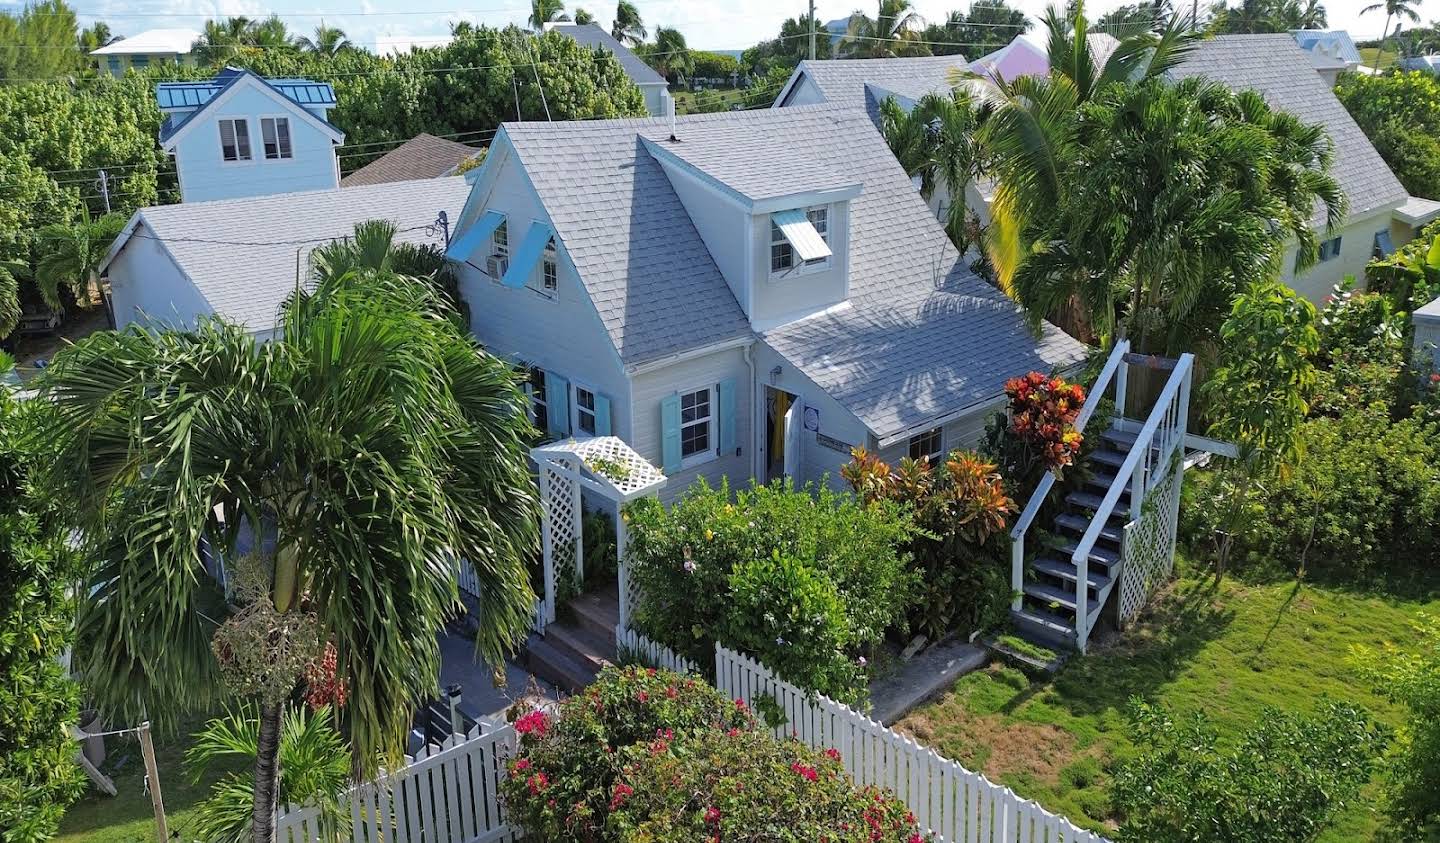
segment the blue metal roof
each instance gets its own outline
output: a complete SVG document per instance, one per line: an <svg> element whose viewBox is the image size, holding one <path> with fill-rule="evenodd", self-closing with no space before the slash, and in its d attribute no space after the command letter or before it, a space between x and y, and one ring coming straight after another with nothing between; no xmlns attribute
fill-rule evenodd
<svg viewBox="0 0 1440 843"><path fill-rule="evenodd" d="M1362 57L1347 30L1292 30L1291 34L1303 49L1314 50L1317 45L1325 47L1334 52L1347 63L1359 65Z"/></svg>
<svg viewBox="0 0 1440 843"><path fill-rule="evenodd" d="M253 76L297 104L306 107L332 107L338 102L331 84L302 79L285 79L267 80L248 70L226 67L212 80L205 82L161 83L156 86L157 99L162 109L195 109L181 114L169 114L161 127L159 139L163 143L204 110L205 106L217 95L243 76ZM316 115L312 115L341 135L341 130Z"/></svg>

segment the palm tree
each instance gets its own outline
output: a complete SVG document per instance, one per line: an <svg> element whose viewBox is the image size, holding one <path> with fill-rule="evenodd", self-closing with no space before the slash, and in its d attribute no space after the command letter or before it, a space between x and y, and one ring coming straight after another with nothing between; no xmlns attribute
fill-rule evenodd
<svg viewBox="0 0 1440 843"><path fill-rule="evenodd" d="M564 13L564 5L563 0L532 0L531 13L528 21L532 29L539 32L546 23L570 20Z"/></svg>
<svg viewBox="0 0 1440 843"><path fill-rule="evenodd" d="M949 95L930 94L922 98L908 113L891 97L881 104L882 133L908 175L921 178L921 194L929 201L938 186L949 192L951 201L944 225L953 242L963 252L967 246L965 188L979 173L980 152L976 136L980 114L968 91L958 88Z"/></svg>
<svg viewBox="0 0 1440 843"><path fill-rule="evenodd" d="M196 60L200 65L214 66L223 64L252 45L252 34L256 22L244 16L229 17L224 21L206 20L201 37L196 41L192 48Z"/></svg>
<svg viewBox="0 0 1440 843"><path fill-rule="evenodd" d="M1420 16L1416 8L1419 4L1419 0L1381 0L1361 9L1360 14L1364 15L1374 11L1385 10L1386 18L1377 50L1373 69L1378 71L1383 53L1386 39L1390 37L1389 25L1392 18L1414 22L1419 22Z"/></svg>
<svg viewBox="0 0 1440 843"><path fill-rule="evenodd" d="M0 339L5 339L16 328L22 315L20 299L20 278L28 273L28 266L22 261L0 260Z"/></svg>
<svg viewBox="0 0 1440 843"><path fill-rule="evenodd" d="M118 42L122 37L113 34L107 22L97 21L78 35L78 44L81 51L87 55L94 50Z"/></svg>
<svg viewBox="0 0 1440 843"><path fill-rule="evenodd" d="M670 80L673 76L689 74L693 66L692 58L684 35L676 28L659 26L654 29L655 41L645 53L652 67L663 76Z"/></svg>
<svg viewBox="0 0 1440 843"><path fill-rule="evenodd" d="M77 623L87 687L115 717L173 723L180 710L211 704L226 689L260 698L251 831L256 843L273 840L282 719L303 667L325 645L334 647L337 677L348 685L345 727L357 775L372 775L382 759L398 760L415 702L438 685L437 631L459 610L456 559L469 559L482 583L476 651L491 664L500 664L528 625L534 600L526 565L538 546L536 493L525 460L532 433L514 371L448 322L431 286L386 270L395 228L385 223L357 226L353 240L317 250L314 291L297 290L283 306L276 339L263 344L244 328L212 317L185 331L98 332L60 353L40 380L49 415L42 436L54 456L49 481L70 500L96 565ZM203 543L231 566L252 599L228 619L217 607L200 551ZM239 554L243 524L262 534L256 552Z"/></svg>
<svg viewBox="0 0 1440 843"><path fill-rule="evenodd" d="M1328 25L1328 16L1325 8L1319 0L1307 0L1303 6L1296 0L1287 0L1286 7L1287 29L1325 29Z"/></svg>
<svg viewBox="0 0 1440 843"><path fill-rule="evenodd" d="M326 26L323 21L315 29L313 38L300 37L295 44L303 51L331 57L354 48L344 31L335 27Z"/></svg>
<svg viewBox="0 0 1440 843"><path fill-rule="evenodd" d="M924 20L913 8L911 0L880 0L877 17L873 19L860 12L851 14L846 34L839 45L841 54L853 58L879 58L928 54L928 50L920 41L918 34L924 27Z"/></svg>
<svg viewBox="0 0 1440 843"><path fill-rule="evenodd" d="M635 4L629 0L618 0L615 17L611 32L612 36L622 43L633 46L642 43L648 35L647 30L643 24L641 16Z"/></svg>
<svg viewBox="0 0 1440 843"><path fill-rule="evenodd" d="M574 22L579 25L589 25L595 22L594 16L586 9L577 7L574 16Z"/></svg>
<svg viewBox="0 0 1440 843"><path fill-rule="evenodd" d="M52 308L61 310L60 285L68 286L73 292L77 302L88 308L93 296L102 293L99 275L99 265L127 221L123 214L113 213L75 224L53 224L43 227L38 233L39 245L35 277L42 299Z"/></svg>
<svg viewBox="0 0 1440 843"><path fill-rule="evenodd" d="M276 14L254 24L251 29L248 41L249 45L263 50L275 50L294 49L296 45L295 41L291 36L285 23Z"/></svg>

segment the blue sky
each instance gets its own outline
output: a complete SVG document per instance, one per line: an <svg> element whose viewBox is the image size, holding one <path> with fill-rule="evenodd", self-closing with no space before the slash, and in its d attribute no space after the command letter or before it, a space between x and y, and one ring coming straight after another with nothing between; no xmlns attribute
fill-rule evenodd
<svg viewBox="0 0 1440 843"><path fill-rule="evenodd" d="M529 13L525 0L232 0L73 0L85 23L97 17L108 20L116 31L126 35L153 28L200 28L205 18L238 14L260 16L279 12L294 31L309 32L322 18L327 24L341 26L355 41L372 48L378 37L413 37L423 44L426 37L444 36L451 21L468 20L495 25L523 22ZM678 26L692 47L707 49L741 49L777 33L782 20L805 12L804 0L637 0L637 4L647 25ZM1329 0L1326 5L1332 27L1349 29L1357 38L1377 36L1383 24L1384 14L1359 15L1368 0ZM949 9L968 7L968 0L916 0L916 8L926 19L942 20ZM567 8L585 7L606 27L614 13L614 0L567 0ZM855 0L817 0L817 14L823 19L845 17L858 6ZM1420 7L1423 20L1440 19L1440 0L1424 0ZM1020 0L1015 4L1034 17L1043 11L1049 0ZM1121 4L1121 0L1093 0L1089 9L1094 14Z"/></svg>

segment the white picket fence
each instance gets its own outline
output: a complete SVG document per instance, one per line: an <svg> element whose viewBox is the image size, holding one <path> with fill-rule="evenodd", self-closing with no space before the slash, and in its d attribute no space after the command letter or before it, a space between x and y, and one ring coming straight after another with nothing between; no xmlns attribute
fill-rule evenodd
<svg viewBox="0 0 1440 843"><path fill-rule="evenodd" d="M815 748L833 748L841 754L842 763L858 784L890 788L913 812L922 828L930 829L939 843L1107 843L1105 838L1085 830L977 774L840 703L784 682L757 661L716 645L716 687L728 696L745 701L752 709L762 696L775 700L788 721L773 728L776 737L794 737Z"/></svg>
<svg viewBox="0 0 1440 843"><path fill-rule="evenodd" d="M457 735L438 746L429 746L397 771L348 791L341 799L341 825L337 837L357 843L507 843L521 839L521 832L507 823L498 794L498 784L504 773L503 761L515 752L516 734L512 725L481 722L466 736ZM286 806L278 820L277 835L278 843L317 843L330 839L321 827L319 808Z"/></svg>
<svg viewBox="0 0 1440 843"><path fill-rule="evenodd" d="M622 623L616 627L616 636L617 650L623 658L627 653L632 654L647 665L669 670L679 673L701 675L702 673L698 666L675 653L668 648L651 640Z"/></svg>

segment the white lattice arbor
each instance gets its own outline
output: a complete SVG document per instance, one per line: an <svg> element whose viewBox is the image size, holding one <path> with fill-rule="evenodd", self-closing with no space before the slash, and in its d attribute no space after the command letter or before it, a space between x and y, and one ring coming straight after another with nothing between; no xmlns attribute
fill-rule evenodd
<svg viewBox="0 0 1440 843"><path fill-rule="evenodd" d="M619 562L620 626L627 626L632 598L624 559L627 541L626 525L619 515L623 506L638 498L656 494L666 483L666 476L618 437L602 436L584 439L572 439L532 448L531 455L537 467L541 510L544 592L536 619L536 630L541 631L556 618L557 577L572 577L577 584L584 578L582 522L582 492L587 490L615 504L616 549Z"/></svg>

